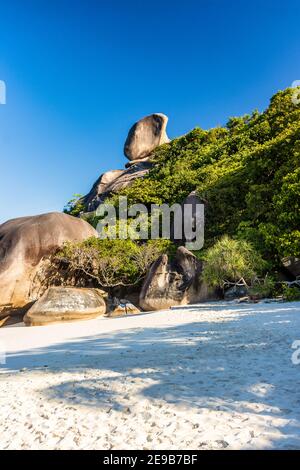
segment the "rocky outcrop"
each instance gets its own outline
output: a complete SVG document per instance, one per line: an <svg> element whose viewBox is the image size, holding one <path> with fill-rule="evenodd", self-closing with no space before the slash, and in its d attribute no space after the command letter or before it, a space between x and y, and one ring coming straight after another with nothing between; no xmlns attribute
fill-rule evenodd
<svg viewBox="0 0 300 470"><path fill-rule="evenodd" d="M169 142L169 139L166 133L166 128L168 120L168 117L163 114L155 113L143 118L133 125L128 134L124 147L124 154L129 160L133 161L142 159L146 157L159 145Z"/></svg>
<svg viewBox="0 0 300 470"><path fill-rule="evenodd" d="M295 278L296 278L300 277L300 258L298 257L287 257L282 259L282 262L285 268L288 272L291 275Z"/></svg>
<svg viewBox="0 0 300 470"><path fill-rule="evenodd" d="M164 114L156 113L142 119L136 123L130 130L124 146L124 153L130 161L125 165L125 169L111 170L101 175L94 184L90 192L79 201L84 207L86 213L95 211L105 200L111 193L117 193L133 183L135 179L144 177L152 166L152 164L149 160L149 154L158 146L169 141L166 131L168 119Z"/></svg>
<svg viewBox="0 0 300 470"><path fill-rule="evenodd" d="M141 313L141 312L136 306L126 299L123 299L119 300L115 298L113 303L110 309L106 315L108 317L115 317L128 315L132 315Z"/></svg>
<svg viewBox="0 0 300 470"><path fill-rule="evenodd" d="M23 320L26 326L39 326L64 321L87 320L103 315L106 311L106 305L102 296L103 292L98 289L63 287L50 287L43 295L28 311L25 315Z"/></svg>
<svg viewBox="0 0 300 470"><path fill-rule="evenodd" d="M176 305L185 305L189 303L204 301L209 298L208 290L205 284L201 281L202 263L190 252L186 248L182 246L178 248L174 259L170 261L167 255L163 255L153 264L144 281L140 294L139 303L142 309L146 311L166 309Z"/></svg>
<svg viewBox="0 0 300 470"><path fill-rule="evenodd" d="M32 283L40 263L43 258L52 254L67 241L81 241L92 236L97 236L97 233L92 226L83 220L61 213L50 213L42 215L14 219L0 225L0 312L10 311L24 307L28 304L37 299L31 293Z"/></svg>
<svg viewBox="0 0 300 470"><path fill-rule="evenodd" d="M81 200L85 207L87 212L95 211L100 204L104 202L107 197L112 193L116 193L122 189L132 184L135 179L144 177L149 171L152 165L150 162L143 161L132 165L127 170L115 170L107 172L100 176L93 186L91 191Z"/></svg>

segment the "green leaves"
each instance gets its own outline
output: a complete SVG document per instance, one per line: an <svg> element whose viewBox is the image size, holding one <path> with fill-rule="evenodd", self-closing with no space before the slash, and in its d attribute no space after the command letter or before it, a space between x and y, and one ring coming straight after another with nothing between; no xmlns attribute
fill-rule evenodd
<svg viewBox="0 0 300 470"><path fill-rule="evenodd" d="M269 108L263 113L256 112L239 118L231 118L225 128L218 127L207 131L197 128L185 135L156 149L152 155L155 165L146 178L135 181L133 185L122 192L128 196L130 203L158 204L180 202L194 189L206 202L206 219L205 248L210 247L216 239L225 234L232 236L238 235L255 244L255 248L270 260L279 260L281 256L295 255L300 253L300 248L298 232L300 227L300 172L300 106L295 106L292 101L293 89L278 92L271 100Z"/></svg>
<svg viewBox="0 0 300 470"><path fill-rule="evenodd" d="M102 287L129 286L139 283L145 275L151 264L163 253L172 253L173 249L172 244L167 240L150 240L145 243L139 243L129 239L101 239L93 237L82 242L74 243L69 242L64 245L62 249L55 254L55 261L57 264L57 275L60 276L61 269L67 270L67 277L72 278L84 278L86 285L90 280Z"/></svg>
<svg viewBox="0 0 300 470"><path fill-rule="evenodd" d="M223 288L227 282L237 283L242 277L247 283L252 284L255 277L267 267L259 254L254 250L251 244L243 240L235 240L225 236L208 250L204 258L205 262L203 273L203 278L210 287L219 287Z"/></svg>

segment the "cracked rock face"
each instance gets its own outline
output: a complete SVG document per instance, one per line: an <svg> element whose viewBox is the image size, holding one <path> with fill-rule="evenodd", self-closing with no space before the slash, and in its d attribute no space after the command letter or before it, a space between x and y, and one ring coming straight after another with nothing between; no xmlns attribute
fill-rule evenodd
<svg viewBox="0 0 300 470"><path fill-rule="evenodd" d="M169 260L168 256L164 254L153 264L145 278L140 294L139 303L143 310L147 311L168 309L173 306L180 305L185 305L189 303L203 301L209 298L207 287L201 279L202 263L189 251L185 247L181 246L177 250L174 260Z"/></svg>
<svg viewBox="0 0 300 470"><path fill-rule="evenodd" d="M124 146L124 155L131 161L140 160L146 157L158 146L170 141L166 133L166 128L168 120L167 115L156 113L145 117L134 124L130 130Z"/></svg>

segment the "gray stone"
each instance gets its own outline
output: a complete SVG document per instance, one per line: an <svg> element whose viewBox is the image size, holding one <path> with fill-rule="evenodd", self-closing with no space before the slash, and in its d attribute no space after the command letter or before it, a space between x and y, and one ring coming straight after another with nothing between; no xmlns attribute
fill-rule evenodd
<svg viewBox="0 0 300 470"><path fill-rule="evenodd" d="M168 117L160 113L156 113L145 117L133 125L128 134L124 147L124 155L130 160L139 160L146 157L159 145L169 142L169 139L166 133L166 128L168 120Z"/></svg>
<svg viewBox="0 0 300 470"><path fill-rule="evenodd" d="M162 255L151 267L145 279L140 293L139 304L146 311L166 309L178 305L183 305L207 300L210 296L206 285L201 279L202 263L190 252L184 247L179 247L174 258L171 262L166 254Z"/></svg>
<svg viewBox="0 0 300 470"><path fill-rule="evenodd" d="M115 317L128 315L132 315L141 313L141 311L134 305L130 302L125 299L122 299L115 305L113 307L106 315L108 317Z"/></svg>
<svg viewBox="0 0 300 470"><path fill-rule="evenodd" d="M287 271L295 278L300 277L300 258L298 257L287 257L282 259L282 262Z"/></svg>
<svg viewBox="0 0 300 470"><path fill-rule="evenodd" d="M236 285L227 289L224 294L224 299L226 300L230 300L235 299L242 298L248 295L250 293L249 292L246 286L242 285Z"/></svg>
<svg viewBox="0 0 300 470"><path fill-rule="evenodd" d="M49 256L53 253L67 241L81 241L93 236L97 236L97 233L91 225L80 219L61 213L49 213L43 215L13 219L0 225L0 310L6 310L10 311L16 309L23 308L28 304L36 299L31 292L33 279L43 258Z"/></svg>
<svg viewBox="0 0 300 470"><path fill-rule="evenodd" d="M98 289L66 287L50 287L43 295L28 311L25 315L23 320L26 326L38 326L65 321L84 320L95 318L102 315L106 312L106 305L103 296L103 292Z"/></svg>
<svg viewBox="0 0 300 470"><path fill-rule="evenodd" d="M100 204L104 202L107 197L112 193L116 193L122 189L125 188L133 183L135 179L144 177L152 166L150 162L143 161L134 164L125 170L115 170L105 173L98 178L91 190L81 201L85 206L87 212L95 211Z"/></svg>

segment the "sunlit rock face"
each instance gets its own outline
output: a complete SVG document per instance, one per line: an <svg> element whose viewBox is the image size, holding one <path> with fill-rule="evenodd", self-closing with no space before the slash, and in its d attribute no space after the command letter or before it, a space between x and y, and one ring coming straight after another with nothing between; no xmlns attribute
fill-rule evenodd
<svg viewBox="0 0 300 470"><path fill-rule="evenodd" d="M97 233L92 226L83 220L68 215L63 213L50 213L42 215L18 218L6 222L0 226L0 310L20 308L37 299L32 294L33 280L38 269L39 265L43 258L52 254L67 241L82 241L92 236L97 236Z"/></svg>
<svg viewBox="0 0 300 470"><path fill-rule="evenodd" d="M149 158L152 151L161 144L166 143L170 141L166 133L166 129L168 117L163 114L155 113L143 118L133 125L128 134L124 147L125 156L129 159L124 169L111 170L100 175L93 185L89 193L81 198L80 202L83 206L85 212L92 212L96 210L100 204L102 204L109 195L117 193L121 190L129 186L138 178L143 178L149 171L153 164Z"/></svg>
<svg viewBox="0 0 300 470"><path fill-rule="evenodd" d="M134 124L130 130L124 146L124 155L131 161L140 160L148 156L156 147L170 141L166 133L166 129L168 118L166 115L160 113L156 113L145 117Z"/></svg>
<svg viewBox="0 0 300 470"><path fill-rule="evenodd" d="M28 326L40 326L64 321L87 320L103 315L106 311L106 304L102 296L103 292L98 289L86 288L64 287L50 287L43 295L29 310L24 317L24 323Z"/></svg>
<svg viewBox="0 0 300 470"><path fill-rule="evenodd" d="M81 202L84 204L86 212L91 212L96 210L97 208L110 194L115 193L131 185L135 179L144 177L149 171L152 165L150 162L137 162L124 170L113 170L101 175L94 184L90 192L82 198Z"/></svg>

